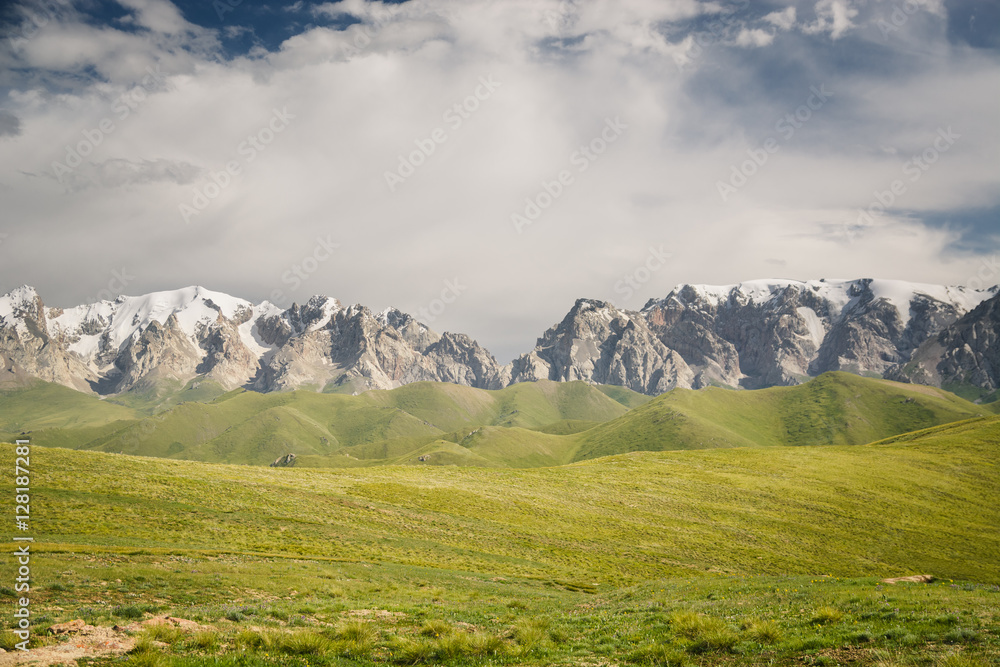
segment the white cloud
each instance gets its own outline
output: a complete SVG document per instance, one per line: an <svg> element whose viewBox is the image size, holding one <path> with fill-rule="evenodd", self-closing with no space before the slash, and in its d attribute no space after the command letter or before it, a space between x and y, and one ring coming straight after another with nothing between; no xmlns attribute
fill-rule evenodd
<svg viewBox="0 0 1000 667"><path fill-rule="evenodd" d="M20 133L20 119L16 116L0 108L0 136L15 136Z"/></svg>
<svg viewBox="0 0 1000 667"><path fill-rule="evenodd" d="M796 24L796 7L790 6L783 10L773 12L764 16L764 20L783 30L790 30Z"/></svg>
<svg viewBox="0 0 1000 667"><path fill-rule="evenodd" d="M1000 70L996 55L944 48L941 33L907 35L935 45L927 61L908 60L908 77L886 76L875 70L846 77L827 60L828 34L841 44L862 35L862 19L844 2L819 2L814 33L779 54L816 76L792 96L740 65L749 62L771 47L769 30L794 28L794 11L760 22L726 14L732 33L701 45L680 28L688 18L720 13L720 7L683 0L562 2L413 0L399 5L352 1L329 6L363 21L343 32L320 26L289 38L274 53L224 59L212 32L184 25L166 9L136 2L133 16L147 28L141 35L68 18L53 22L4 63L21 69L0 106L20 121L20 133L4 137L0 165L3 246L0 286L34 282L54 305L69 305L95 292L110 269L128 265L137 292L197 283L259 300L280 289L300 303L316 292L380 309L392 305L414 312L440 293L442 280L458 277L469 288L432 326L470 334L503 358L524 350L580 296L618 299L613 286L661 243L673 256L629 306L665 293L677 282L731 283L780 271L792 277L867 276L961 283L973 259L946 252L956 234L920 225L919 212L996 203L999 101L991 93ZM911 216L891 216L851 237L845 233L876 190L887 188L913 153L924 149L939 125L951 124L964 138L908 191L902 203ZM778 120L808 99L809 85L826 82L835 94L728 203L720 201L715 184L756 149ZM88 156L73 190L38 177L105 119L115 124ZM327 233L344 251L292 292L281 276ZM560 176L569 170L574 181L524 234L516 234L509 216ZM393 194L383 176L439 129L446 137ZM240 169L188 226L177 209L234 161ZM629 128L581 173L572 155L599 138L606 119L618 116ZM115 104L158 62L167 76L123 117ZM295 116L280 133L267 132L276 107ZM486 99L474 99L482 76L501 83ZM473 98L458 128L445 114ZM251 138L269 139L260 151L241 150ZM47 77L66 76L66 87L49 85ZM689 66L679 70L674 58L687 55ZM127 247L106 242L110 238L129 238ZM103 81L85 78L91 66Z"/></svg>
<svg viewBox="0 0 1000 667"><path fill-rule="evenodd" d="M177 7L167 0L116 0L120 5L133 11L128 20L129 22L155 32L168 35L172 35L198 31L197 27L185 20Z"/></svg>
<svg viewBox="0 0 1000 667"><path fill-rule="evenodd" d="M774 39L774 35L763 30L759 29L742 29L734 41L736 45L742 47L762 47L770 45Z"/></svg>
<svg viewBox="0 0 1000 667"><path fill-rule="evenodd" d="M831 38L835 40L839 38L856 25L851 21L858 16L859 10L853 7L850 0L819 0L815 6L816 18L814 22L803 27L804 31L809 34L822 33L829 33Z"/></svg>

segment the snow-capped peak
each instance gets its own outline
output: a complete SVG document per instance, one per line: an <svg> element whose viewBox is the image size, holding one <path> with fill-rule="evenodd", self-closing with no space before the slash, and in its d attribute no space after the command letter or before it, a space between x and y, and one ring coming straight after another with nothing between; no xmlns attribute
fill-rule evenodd
<svg viewBox="0 0 1000 667"><path fill-rule="evenodd" d="M121 296L112 301L107 300L66 309L46 309L50 327L54 334L62 334L73 341L68 348L85 358L90 359L100 351L101 346L116 350L154 321L162 325L174 316L180 329L191 339L195 339L200 328L218 321L220 315L228 320L248 319L255 309L253 303L219 292L211 291L199 286L191 286L176 290L156 292L136 297Z"/></svg>
<svg viewBox="0 0 1000 667"><path fill-rule="evenodd" d="M963 312L967 312L996 293L995 289L974 289L956 286L946 286L887 279L863 279L859 280L829 279L802 281L783 279L759 279L728 285L681 284L675 287L665 299L648 303L646 309L663 305L671 299L682 300L679 294L686 289L693 290L698 298L718 307L734 298L742 303L762 305L781 295L789 288L811 292L828 302L834 314L840 313L861 295L866 288L871 290L874 300L883 299L895 307L905 322L911 318L911 305L915 297L922 295L954 306Z"/></svg>
<svg viewBox="0 0 1000 667"><path fill-rule="evenodd" d="M23 285L0 297L0 323L14 326L19 333L26 331L25 316L31 314L38 298L37 292L32 286Z"/></svg>

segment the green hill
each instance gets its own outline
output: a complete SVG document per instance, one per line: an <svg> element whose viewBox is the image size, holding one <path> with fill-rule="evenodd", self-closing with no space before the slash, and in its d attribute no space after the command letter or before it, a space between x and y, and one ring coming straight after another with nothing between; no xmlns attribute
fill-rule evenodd
<svg viewBox="0 0 1000 667"><path fill-rule="evenodd" d="M215 396L214 390L200 397L206 402L190 401L146 417L134 410L46 382L0 396L0 411L5 417L7 439L28 430L39 444L148 456L217 462L267 464L289 451L316 465L382 463L407 455L420 456L423 448L439 439L457 444L475 430L485 426L520 430L552 428L566 434L625 414L629 408L592 386L581 382L562 383L544 382L515 385L496 392L443 383L415 383L392 391L374 391L356 396L301 391L266 394L238 391ZM527 451L525 463L505 454L493 455L494 463L527 465L536 460L551 464L565 459ZM464 454L459 459L486 465L488 460ZM636 400L627 391L614 394L627 402ZM548 440L544 434L537 436L540 442Z"/></svg>
<svg viewBox="0 0 1000 667"><path fill-rule="evenodd" d="M16 389L0 390L0 438L6 440L25 431L36 431L44 429L85 429L105 426L111 423L135 420L141 415L133 409L115 404L61 385L36 380Z"/></svg>
<svg viewBox="0 0 1000 667"><path fill-rule="evenodd" d="M51 645L60 657L90 640L81 634L64 640L46 633L50 624L82 618L119 642L137 642L129 656L97 659L94 665L336 665L340 664L715 665L818 665L982 667L1000 660L1000 619L996 604L1000 566L1000 466L1000 417L979 417L862 446L784 447L630 453L558 467L519 470L488 468L485 443L434 440L422 449L446 464L442 467L385 466L335 470L279 469L145 458L45 447L32 447L32 646ZM192 631L148 620L151 614L191 619L203 625ZM934 574L933 583L886 585L881 577ZM0 444L0 466L13 467L14 447ZM119 629L131 620L146 621L133 638ZM14 636L7 630L0 638L13 651Z"/></svg>
<svg viewBox="0 0 1000 667"><path fill-rule="evenodd" d="M494 574L619 583L710 571L739 574L820 573L850 577L926 571L947 577L994 581L999 576L1000 470L995 464L1000 444L1000 417L982 418L867 446L788 447L633 453L554 468L512 470L469 467L386 466L332 471L217 465L35 447L33 492L42 502L33 516L43 543L148 548L224 550L444 567ZM489 448L435 441L426 450L461 463L464 457L489 456Z"/></svg>
<svg viewBox="0 0 1000 667"><path fill-rule="evenodd" d="M699 391L677 389L661 396L618 419L598 426L580 435L579 460L632 451L811 445L858 445L894 435L977 416L992 414L989 409L969 402L945 391L925 386L902 384L837 372L825 374L802 385L749 391L735 391L712 387Z"/></svg>
<svg viewBox="0 0 1000 667"><path fill-rule="evenodd" d="M451 384L417 383L389 391L373 391L356 396L302 391L264 394L239 390L214 397L214 390L201 397L207 402L187 402L149 416L57 385L38 383L29 388L0 394L0 433L9 440L26 431L40 444L145 456L214 462L266 465L288 452L299 456L299 466L340 467L405 464L523 467L553 466L626 452L796 445L854 445L993 412L938 389L865 378L843 373L829 373L802 385L743 392L712 387L698 391L678 389L648 401L622 388L597 387L580 382L520 383L495 392Z"/></svg>

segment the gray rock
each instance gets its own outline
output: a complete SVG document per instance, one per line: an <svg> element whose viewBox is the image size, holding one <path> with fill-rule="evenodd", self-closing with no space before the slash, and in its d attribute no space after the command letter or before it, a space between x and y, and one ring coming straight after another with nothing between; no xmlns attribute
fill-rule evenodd
<svg viewBox="0 0 1000 667"><path fill-rule="evenodd" d="M910 361L895 368L887 374L890 379L940 386L945 385L967 385L987 391L994 391L1000 388L1000 294L983 303L924 343L913 355Z"/></svg>
<svg viewBox="0 0 1000 667"><path fill-rule="evenodd" d="M638 311L623 310L603 301L580 299L562 320L543 334L534 349L503 368L477 341L459 333L437 333L394 308L377 314L360 305L344 306L335 299L318 296L284 310L265 302L258 305L195 287L63 309L46 307L32 288L23 286L0 298L0 384L21 384L37 378L100 394L154 390L199 378L214 380L226 389L245 387L264 392L304 389L356 392L392 388L419 381L447 382L494 390L512 383L545 379L620 385L652 396L676 387L699 388L711 385L750 388L797 384L826 371L839 370L933 384L964 383L992 391L998 385L995 289L978 290L865 279L849 281L755 281L722 287L682 285Z"/></svg>
<svg viewBox="0 0 1000 667"><path fill-rule="evenodd" d="M280 457L270 464L270 467L293 467L297 461L297 456L291 452Z"/></svg>

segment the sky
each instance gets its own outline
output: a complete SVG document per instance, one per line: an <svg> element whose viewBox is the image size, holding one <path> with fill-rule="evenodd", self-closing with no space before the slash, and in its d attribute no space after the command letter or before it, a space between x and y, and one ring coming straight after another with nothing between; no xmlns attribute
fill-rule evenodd
<svg viewBox="0 0 1000 667"><path fill-rule="evenodd" d="M884 278L982 287L1000 283L1000 5L993 0L763 0L427 0L276 3L250 0L45 0L1 5L0 21L0 294L29 283L51 307L195 285L285 307L319 293L379 311L391 306L413 314L434 330L467 333L505 362L529 349L582 296L636 310L681 283L728 284L754 279Z"/></svg>

